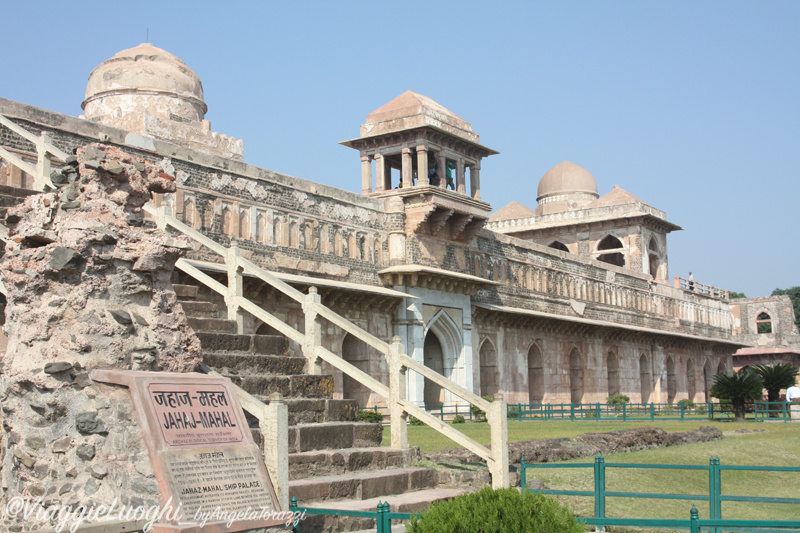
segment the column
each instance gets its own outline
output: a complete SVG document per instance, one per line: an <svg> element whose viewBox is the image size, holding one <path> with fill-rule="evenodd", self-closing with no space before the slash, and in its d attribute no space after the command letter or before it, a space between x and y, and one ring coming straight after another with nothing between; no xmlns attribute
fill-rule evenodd
<svg viewBox="0 0 800 533"><path fill-rule="evenodd" d="M387 185L387 172L386 163L385 159L382 154L375 154L374 158L376 165L376 192L382 192L389 188L391 184ZM390 170L388 177L390 180Z"/></svg>
<svg viewBox="0 0 800 533"><path fill-rule="evenodd" d="M480 200L480 160L470 167L471 187L471 196L476 200Z"/></svg>
<svg viewBox="0 0 800 533"><path fill-rule="evenodd" d="M465 164L463 159L459 158L457 161L456 174L456 191L462 193L466 193L465 182Z"/></svg>
<svg viewBox="0 0 800 533"><path fill-rule="evenodd" d="M371 156L361 156L362 172L362 194L367 194L372 192L372 175Z"/></svg>
<svg viewBox="0 0 800 533"><path fill-rule="evenodd" d="M402 148L402 188L409 188L413 186L413 179L412 181L413 174L412 153L412 149L408 148Z"/></svg>
<svg viewBox="0 0 800 533"><path fill-rule="evenodd" d="M437 160L437 171L439 178L439 187L446 188L446 157L443 150L441 151Z"/></svg>
<svg viewBox="0 0 800 533"><path fill-rule="evenodd" d="M421 186L429 186L428 165L428 152L427 147L423 145L416 146L417 157L418 179L417 185Z"/></svg>

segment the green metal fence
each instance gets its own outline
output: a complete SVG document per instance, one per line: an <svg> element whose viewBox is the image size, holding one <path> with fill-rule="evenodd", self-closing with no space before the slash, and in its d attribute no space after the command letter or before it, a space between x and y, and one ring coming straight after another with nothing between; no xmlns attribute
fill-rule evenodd
<svg viewBox="0 0 800 533"><path fill-rule="evenodd" d="M698 533L702 531L717 532L721 530L728 531L740 531L758 533L774 533L800 531L800 520L794 521L735 520L715 519L700 519L697 508L693 505L688 519L596 518L598 517L581 518L581 522L598 527L619 526L688 530L692 533ZM413 514L391 512L389 502L380 502L375 511L348 511L333 509L299 507L296 498L292 498L291 509L298 517L301 513L317 515L345 516L375 519L377 533L391 533L391 520L409 520ZM292 533L300 533L302 522L296 521L293 525Z"/></svg>
<svg viewBox="0 0 800 533"><path fill-rule="evenodd" d="M774 421L792 422L790 404L786 402L775 402L757 401L754 405L754 414L755 420L765 421L767 420Z"/></svg>
<svg viewBox="0 0 800 533"><path fill-rule="evenodd" d="M722 502L746 502L792 504L800 504L800 498L730 495L722 494L721 471L795 472L800 474L800 467L754 466L721 465L718 457L712 457L707 465L642 464L622 463L605 463L604 456L598 455L593 463L546 463L528 464L521 458L521 487L525 490L529 490L527 484L527 469L571 469L589 468L593 469L594 491L544 489L535 491L550 495L585 496L594 497L594 517L586 518L587 523L597 525L636 525L627 521L636 521L640 524L648 521L636 519L624 519L625 523L620 522L621 519L606 517L606 498L613 497L681 500L707 499L709 503L709 520L700 522L707 525L710 531L717 532L719 527L734 528L739 531L768 531L768 528L800 531L800 521L783 522L773 521L762 521L760 526L743 524L757 521L738 521L726 520L726 526L705 523L723 522L722 511ZM607 491L606 486L606 468L640 469L699 470L708 472L709 485L708 494L678 494ZM640 525L638 527L663 527L655 525L648 526ZM735 522L743 522L739 525L731 525Z"/></svg>
<svg viewBox="0 0 800 533"><path fill-rule="evenodd" d="M508 404L508 419L527 420L574 420L613 421L698 420L731 419L732 415L729 405L722 405L712 402L693 404L682 403L672 404L656 403L634 404L606 404L602 403L580 404Z"/></svg>

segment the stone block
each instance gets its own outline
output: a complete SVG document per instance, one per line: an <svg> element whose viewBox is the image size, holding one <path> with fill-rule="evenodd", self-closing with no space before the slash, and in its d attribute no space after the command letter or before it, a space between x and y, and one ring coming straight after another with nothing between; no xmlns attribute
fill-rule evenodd
<svg viewBox="0 0 800 533"><path fill-rule="evenodd" d="M379 424L369 423L356 423L353 428L353 446L358 447L364 447L379 446L382 440L383 430L383 426Z"/></svg>
<svg viewBox="0 0 800 533"><path fill-rule="evenodd" d="M438 484L438 474L435 469L423 468L418 469L414 469L409 472L409 483L408 490L411 491L420 490L430 488L435 488Z"/></svg>
<svg viewBox="0 0 800 533"><path fill-rule="evenodd" d="M293 429L297 432L296 441L296 451L305 451L327 449L341 449L353 447L353 424L343 423L345 424L317 424L305 426L298 426L295 428L290 428L290 433Z"/></svg>
<svg viewBox="0 0 800 533"><path fill-rule="evenodd" d="M395 472L389 471L380 471L362 478L361 483L361 499L365 499L394 494L400 494L408 491L409 481L409 473L405 471L399 471Z"/></svg>

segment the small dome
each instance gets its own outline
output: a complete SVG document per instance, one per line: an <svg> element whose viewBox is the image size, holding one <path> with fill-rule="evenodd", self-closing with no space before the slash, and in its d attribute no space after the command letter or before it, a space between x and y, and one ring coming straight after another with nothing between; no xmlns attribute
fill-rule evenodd
<svg viewBox="0 0 800 533"><path fill-rule="evenodd" d="M198 76L181 59L149 43L143 43L133 48L121 51L95 68L90 75L82 105L87 119L99 114L98 106L92 104L106 97L132 95L158 95L183 101L188 112L179 118L196 121L203 120L207 107L204 101L202 84Z"/></svg>
<svg viewBox="0 0 800 533"><path fill-rule="evenodd" d="M584 168L568 161L563 161L547 171L541 179L538 186L538 194L537 201L555 195L565 195L575 193L583 193L599 197L597 183L593 176Z"/></svg>

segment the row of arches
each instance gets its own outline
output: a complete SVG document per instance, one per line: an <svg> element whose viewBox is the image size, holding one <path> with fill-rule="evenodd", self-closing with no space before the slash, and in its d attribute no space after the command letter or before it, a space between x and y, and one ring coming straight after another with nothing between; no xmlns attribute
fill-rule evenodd
<svg viewBox="0 0 800 533"><path fill-rule="evenodd" d="M713 383L713 375L726 369L723 361L715 369L710 360L706 360L702 370L702 376L697 376L694 356L689 356L682 362L677 356L667 356L663 369L654 369L650 355L642 353L632 360L622 360L615 350L608 350L604 357L604 371L606 379L606 390L587 391L584 356L577 347L572 347L566 358L555 357L545 358L539 346L533 343L528 350L523 374L527 377L525 384L528 396L528 403L535 404L543 403L547 397L558 396L562 398L568 397L571 403L582 403L588 392L610 396L615 394L638 395L643 403L654 401L655 382L666 373L666 383L662 383L662 402L673 403L678 395L678 382L686 383L686 393L688 398L693 400L702 389L707 399L707 394ZM507 376L501 376L497 367L497 350L489 338L482 342L480 349L480 394L484 396L504 391L504 384L511 382Z"/></svg>

